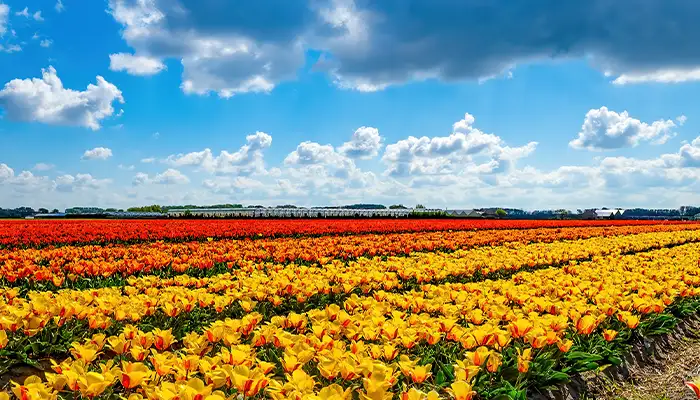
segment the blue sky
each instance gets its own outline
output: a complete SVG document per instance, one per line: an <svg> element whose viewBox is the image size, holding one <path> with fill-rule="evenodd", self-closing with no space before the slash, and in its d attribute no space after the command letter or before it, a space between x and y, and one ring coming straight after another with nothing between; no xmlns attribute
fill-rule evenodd
<svg viewBox="0 0 700 400"><path fill-rule="evenodd" d="M146 204L220 203L325 205L361 202L399 203L462 208L497 205L529 208L670 207L700 203L700 125L699 121L700 55L695 45L700 37L700 6L688 1L625 0L612 3L602 0L561 2L388 0L380 3L363 0L273 0L220 2L216 0L0 1L0 206L63 207L77 205L126 206Z"/></svg>

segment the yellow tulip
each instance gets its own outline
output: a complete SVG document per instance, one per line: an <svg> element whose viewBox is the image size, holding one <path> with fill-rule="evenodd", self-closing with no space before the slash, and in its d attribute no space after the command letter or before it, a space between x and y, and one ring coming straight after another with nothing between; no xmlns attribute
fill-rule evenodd
<svg viewBox="0 0 700 400"><path fill-rule="evenodd" d="M456 400L471 400L476 393L472 388L470 384L464 381L454 381L451 385L448 391L452 396Z"/></svg>
<svg viewBox="0 0 700 400"><path fill-rule="evenodd" d="M151 372L145 364L138 362L134 363L122 361L121 376L120 380L123 387L127 389L130 389L140 385L150 378Z"/></svg>

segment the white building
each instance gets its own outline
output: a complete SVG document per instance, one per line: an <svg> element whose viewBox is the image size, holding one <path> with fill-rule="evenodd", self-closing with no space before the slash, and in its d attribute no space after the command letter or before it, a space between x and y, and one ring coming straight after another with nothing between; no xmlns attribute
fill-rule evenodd
<svg viewBox="0 0 700 400"><path fill-rule="evenodd" d="M407 217L416 210L412 209L361 209L307 208L231 208L229 209L183 209L169 210L166 216L173 217L183 217L187 216L209 218L305 218L362 218L379 217L394 218ZM437 213L443 211L435 209L420 209L420 213Z"/></svg>

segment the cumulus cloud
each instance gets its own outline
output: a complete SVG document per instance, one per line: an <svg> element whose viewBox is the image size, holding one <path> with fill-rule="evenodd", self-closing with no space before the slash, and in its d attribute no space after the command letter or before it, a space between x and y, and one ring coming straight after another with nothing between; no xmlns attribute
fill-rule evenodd
<svg viewBox="0 0 700 400"><path fill-rule="evenodd" d="M336 153L332 145L321 145L321 144L309 141L306 141L299 144L296 149L285 158L284 163L288 165L308 165L328 163L333 163L340 160L341 156L337 153Z"/></svg>
<svg viewBox="0 0 700 400"><path fill-rule="evenodd" d="M85 151L82 157L83 160L105 160L113 156L112 150L108 148L102 147L97 147L92 149Z"/></svg>
<svg viewBox="0 0 700 400"><path fill-rule="evenodd" d="M646 141L661 145L676 134L672 131L677 125L671 120L659 120L649 124L630 117L627 111L620 113L610 110L606 106L599 109L591 109L586 115L578 137L570 142L569 146L576 149L599 150L606 150L637 146L641 141Z"/></svg>
<svg viewBox="0 0 700 400"><path fill-rule="evenodd" d="M354 132L350 141L346 142L339 148L339 152L351 158L367 159L376 157L382 146L382 138L379 133L378 129L371 127L366 127L364 126L359 128Z"/></svg>
<svg viewBox="0 0 700 400"><path fill-rule="evenodd" d="M241 176L231 179L227 178L221 179L207 179L203 181L202 186L213 193L226 195L237 194L245 194L249 195L253 194L265 196L273 196L276 194L269 189L273 189L265 183L248 177L239 177Z"/></svg>
<svg viewBox="0 0 700 400"><path fill-rule="evenodd" d="M75 190L90 189L100 189L111 183L111 179L96 179L90 174L80 174L72 175L66 174L57 177L55 180L56 190L62 192L71 192Z"/></svg>
<svg viewBox="0 0 700 400"><path fill-rule="evenodd" d="M221 151L219 155L215 157L209 148L196 152L184 153L168 156L163 162L175 167L190 166L197 167L202 170L211 173L221 174L232 173L242 175L248 175L254 173L260 173L264 172L264 165L263 154L264 150L270 147L272 143L272 138L269 134L262 132L257 132L246 137L247 144L243 145L238 151L231 153L225 150Z"/></svg>
<svg viewBox="0 0 700 400"><path fill-rule="evenodd" d="M162 173L158 174L153 177L152 182L156 184L184 184L189 183L189 178L183 174L179 171L175 169L170 168Z"/></svg>
<svg viewBox="0 0 700 400"><path fill-rule="evenodd" d="M7 23L10 10L9 6L5 4L0 3L0 37L3 37L4 35L7 31Z"/></svg>
<svg viewBox="0 0 700 400"><path fill-rule="evenodd" d="M190 182L189 178L178 170L170 168L163 172L150 177L147 173L138 172L132 180L132 186L139 186L147 184L174 185L186 184Z"/></svg>
<svg viewBox="0 0 700 400"><path fill-rule="evenodd" d="M100 129L100 121L112 115L114 111L112 103L116 101L124 103L121 91L114 85L108 82L102 76L97 76L97 85L89 84L84 92L65 88L53 67L42 70L42 78L22 79L15 79L5 84L4 88L0 92L0 107L4 108L9 119L17 121L38 122L47 124L85 127L94 130Z"/></svg>
<svg viewBox="0 0 700 400"><path fill-rule="evenodd" d="M140 160L143 163L153 163L157 160L156 159L155 157L147 157L149 158L144 158Z"/></svg>
<svg viewBox="0 0 700 400"><path fill-rule="evenodd" d="M25 7L23 10L16 12L15 13L16 16L22 16L26 18L29 18L29 12L28 7Z"/></svg>
<svg viewBox="0 0 700 400"><path fill-rule="evenodd" d="M65 7L62 1L63 0L57 0L57 1L54 8L55 8L56 12L60 13L64 11L65 9Z"/></svg>
<svg viewBox="0 0 700 400"><path fill-rule="evenodd" d="M53 41L49 39L44 39L40 41L40 46L46 48L50 47L52 45Z"/></svg>
<svg viewBox="0 0 700 400"><path fill-rule="evenodd" d="M148 174L140 172L139 172L132 178L132 183L134 186L138 186L143 185L149 182L150 180Z"/></svg>
<svg viewBox="0 0 700 400"><path fill-rule="evenodd" d="M55 168L55 165L46 163L37 163L33 168L34 170L39 171L47 171L52 169Z"/></svg>
<svg viewBox="0 0 700 400"><path fill-rule="evenodd" d="M41 11L37 11L33 14L33 18L35 21L42 22L44 21L44 19L41 14Z"/></svg>
<svg viewBox="0 0 700 400"><path fill-rule="evenodd" d="M3 163L0 163L0 182L4 182L9 180L13 178L14 176L14 170L7 165Z"/></svg>
<svg viewBox="0 0 700 400"><path fill-rule="evenodd" d="M700 55L693 46L700 37L700 30L695 22L700 15L700 5L691 1L649 0L641 6L633 0L611 2L606 0L542 1L535 4L514 4L510 0L433 2L421 0L389 0L385 1L329 0L280 2L271 0L248 2L243 5L212 0L182 0L176 3L166 0L109 0L109 9L115 20L123 26L122 37L138 56L179 60L184 68L181 87L185 92L202 94L212 92L227 97L241 92L268 91L282 81L292 79L304 62L305 49L315 49L325 56L318 67L326 70L338 86L367 92L381 90L390 85L425 79L458 80L483 80L498 76L508 77L515 65L543 60L585 58L601 70L615 77L614 84L627 84L652 81L669 83L696 80L700 77ZM665 21L674 21L673 29L669 29Z"/></svg>
<svg viewBox="0 0 700 400"><path fill-rule="evenodd" d="M665 69L643 73L639 73L623 74L613 80L613 84L618 85L622 85L644 83L650 82L661 83L680 83L700 80L700 66L687 69Z"/></svg>
<svg viewBox="0 0 700 400"><path fill-rule="evenodd" d="M518 159L528 156L535 150L537 143L533 141L522 147L509 148L499 136L482 132L473 126L475 120L473 116L467 113L463 119L453 124L453 132L448 136L423 137L419 138L412 136L392 144L387 145L382 160L387 166L387 174L392 176L427 175L467 172L485 173L502 172L515 163ZM488 159L487 163L476 165L473 161L474 156L482 156Z"/></svg>
<svg viewBox="0 0 700 400"><path fill-rule="evenodd" d="M21 46L14 44L7 45L7 46L0 44L0 52L9 53L13 53L18 52L22 50Z"/></svg>
<svg viewBox="0 0 700 400"><path fill-rule="evenodd" d="M110 70L115 71L125 71L132 75L137 75L144 76L157 74L167 67L161 61L157 59L145 56L137 56L126 53L110 54Z"/></svg>
<svg viewBox="0 0 700 400"><path fill-rule="evenodd" d="M131 0L109 0L109 10L115 20L123 26L122 37L135 51L135 55L160 60L171 58L179 60L183 66L181 89L187 93L203 94L214 92L223 97L229 97L238 93L270 91L281 80L293 78L297 69L304 63L304 50L300 36L307 28L304 24L306 16L314 17L306 2L250 2L242 9L240 5L223 2L184 0L176 4L166 0L143 1Z"/></svg>

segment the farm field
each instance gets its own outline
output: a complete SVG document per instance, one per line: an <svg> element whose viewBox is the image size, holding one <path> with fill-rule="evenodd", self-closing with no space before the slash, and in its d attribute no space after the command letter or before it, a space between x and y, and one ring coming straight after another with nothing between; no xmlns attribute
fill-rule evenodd
<svg viewBox="0 0 700 400"><path fill-rule="evenodd" d="M0 221L0 379L0 399L169 399L192 400L249 399L460 399L525 399L566 383L581 373L619 366L633 346L643 340L671 332L682 320L694 317L700 308L700 224L618 221L411 220L170 220Z"/></svg>

